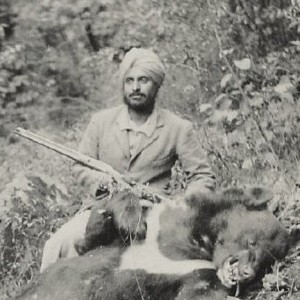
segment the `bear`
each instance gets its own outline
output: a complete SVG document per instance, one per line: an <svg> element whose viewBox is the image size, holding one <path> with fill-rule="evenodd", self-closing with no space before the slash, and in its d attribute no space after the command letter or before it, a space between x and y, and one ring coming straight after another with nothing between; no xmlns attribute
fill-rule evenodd
<svg viewBox="0 0 300 300"><path fill-rule="evenodd" d="M26 289L18 299L23 300L34 299L81 300L123 299L172 300L194 299L213 300L223 299L233 292L237 294L262 275L275 260L283 259L290 248L290 239L287 231L273 215L265 209L273 194L266 189L258 187L252 188L233 188L209 194L199 192L180 200L168 200L143 207L138 196L128 191L115 192L108 200L97 204L91 212L90 219L85 238L81 243L84 255L68 259L62 259L44 271L31 286Z"/></svg>

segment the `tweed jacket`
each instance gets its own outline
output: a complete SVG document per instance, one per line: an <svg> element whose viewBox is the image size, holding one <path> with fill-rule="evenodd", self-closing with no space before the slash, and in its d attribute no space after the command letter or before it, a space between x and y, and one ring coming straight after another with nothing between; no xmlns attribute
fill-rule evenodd
<svg viewBox="0 0 300 300"><path fill-rule="evenodd" d="M163 190L171 179L171 169L178 159L183 170L187 176L188 182L196 182L202 186L210 189L214 187L214 177L209 166L205 161L194 131L191 122L180 118L174 114L164 109L157 109L157 120L155 129L150 137L143 135L138 148L134 156L130 156L128 135L128 131L123 129L121 125L123 112L127 108L124 104L116 107L102 110L93 115L84 135L79 147L80 152L93 158L98 159L108 164L125 176L136 182L144 184L148 184L153 187Z"/></svg>

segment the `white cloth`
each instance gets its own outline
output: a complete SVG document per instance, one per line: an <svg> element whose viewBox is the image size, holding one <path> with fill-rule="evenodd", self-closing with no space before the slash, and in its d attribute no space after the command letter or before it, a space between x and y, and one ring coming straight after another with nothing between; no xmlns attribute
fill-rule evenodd
<svg viewBox="0 0 300 300"><path fill-rule="evenodd" d="M148 118L146 122L140 126L139 126L130 119L130 116L127 108L121 112L119 122L121 131L122 130L128 130L128 138L129 140L130 154L132 158L135 154L139 146L142 136L142 135L146 135L148 138L151 137L155 130L157 123L157 118L158 118L156 109L154 109L152 113Z"/></svg>
<svg viewBox="0 0 300 300"><path fill-rule="evenodd" d="M152 51L147 49L137 48L132 48L125 56L120 66L120 78L122 82L128 72L128 71L135 67L138 67L144 70L147 75L152 78L152 79L158 86L162 85L165 75L165 69L163 64L159 57Z"/></svg>
<svg viewBox="0 0 300 300"><path fill-rule="evenodd" d="M90 210L87 210L77 214L70 220L66 223L46 241L44 247L40 272L42 272L52 264L56 262L60 258L69 258L74 257L79 255L75 248L76 242L77 242L84 238L86 226L91 212Z"/></svg>

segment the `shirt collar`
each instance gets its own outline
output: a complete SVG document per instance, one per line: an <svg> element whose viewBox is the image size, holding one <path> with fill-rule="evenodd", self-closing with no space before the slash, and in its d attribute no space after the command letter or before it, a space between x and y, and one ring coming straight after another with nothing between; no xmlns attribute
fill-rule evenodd
<svg viewBox="0 0 300 300"><path fill-rule="evenodd" d="M143 133L144 134L148 137L150 137L153 133L157 125L158 116L156 107L154 109L150 116L149 116L147 121L141 126L136 126L135 124L130 118L127 106L124 106L124 107L120 113L117 121L121 130L130 130Z"/></svg>

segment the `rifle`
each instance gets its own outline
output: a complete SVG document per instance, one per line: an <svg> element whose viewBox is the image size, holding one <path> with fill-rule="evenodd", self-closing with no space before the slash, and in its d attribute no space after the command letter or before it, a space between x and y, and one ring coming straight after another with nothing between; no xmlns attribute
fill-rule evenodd
<svg viewBox="0 0 300 300"><path fill-rule="evenodd" d="M54 142L39 135L19 127L15 129L15 133L42 146L52 150L62 155L71 159L77 163L83 166L99 172L104 173L111 177L118 187L123 190L129 190L135 194L141 196L146 195L148 200L150 200L153 202L159 202L162 200L167 200L167 198L149 189L147 185L139 184L130 185L127 181L124 180L123 176L109 165L105 163L78 152L72 149L62 145Z"/></svg>

